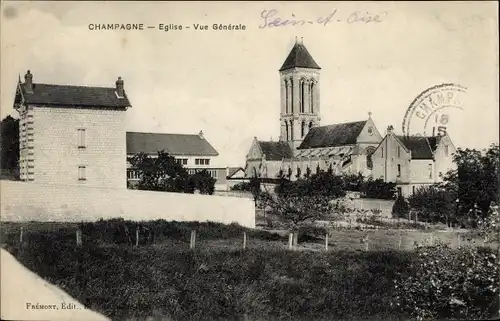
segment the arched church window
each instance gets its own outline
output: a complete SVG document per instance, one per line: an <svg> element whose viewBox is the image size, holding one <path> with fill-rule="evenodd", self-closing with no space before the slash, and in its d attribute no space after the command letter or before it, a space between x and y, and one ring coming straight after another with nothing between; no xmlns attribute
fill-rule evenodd
<svg viewBox="0 0 500 321"><path fill-rule="evenodd" d="M366 160L367 168L371 170L373 169L373 161L372 156L375 150L375 148L371 146L365 149L366 156Z"/></svg>
<svg viewBox="0 0 500 321"><path fill-rule="evenodd" d="M301 80L300 85L299 97L300 99L300 112L303 113L305 112L305 87L306 85L304 80Z"/></svg>
<svg viewBox="0 0 500 321"><path fill-rule="evenodd" d="M290 97L291 97L290 99L291 113L294 113L294 92L293 79L290 79L290 94L291 92Z"/></svg>
<svg viewBox="0 0 500 321"><path fill-rule="evenodd" d="M314 82L311 82L310 87L309 95L310 103L310 112L313 113L314 111L314 91L315 89Z"/></svg>
<svg viewBox="0 0 500 321"><path fill-rule="evenodd" d="M312 120L309 124L309 130L313 127L313 123Z"/></svg>
<svg viewBox="0 0 500 321"><path fill-rule="evenodd" d="M285 109L287 115L289 112L289 91L288 84L287 80L284 81L285 91Z"/></svg>
<svg viewBox="0 0 500 321"><path fill-rule="evenodd" d="M302 121L301 126L301 137L304 137L305 133L305 128L306 124L305 126L305 121Z"/></svg>
<svg viewBox="0 0 500 321"><path fill-rule="evenodd" d="M293 121L290 121L290 140L293 140L294 138L294 130Z"/></svg>
<svg viewBox="0 0 500 321"><path fill-rule="evenodd" d="M286 137L287 142L289 139L289 128L288 123L289 122L285 121Z"/></svg>

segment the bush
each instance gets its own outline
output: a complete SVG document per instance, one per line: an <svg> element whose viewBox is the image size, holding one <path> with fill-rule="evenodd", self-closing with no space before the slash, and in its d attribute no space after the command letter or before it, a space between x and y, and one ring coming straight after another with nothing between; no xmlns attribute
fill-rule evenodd
<svg viewBox="0 0 500 321"><path fill-rule="evenodd" d="M415 261L410 265L409 273L401 274L395 281L395 288L397 292L396 305L403 311L409 313L420 320L427 319L451 318L456 319L487 319L494 316L498 309L498 280L499 268L496 262L496 257L490 249L471 247L457 249L450 249L446 244L439 244L432 246L418 247L414 252Z"/></svg>
<svg viewBox="0 0 500 321"><path fill-rule="evenodd" d="M315 241L322 239L324 239L325 236L328 231L328 229L324 227L311 224L307 224L298 227L298 242L302 242Z"/></svg>
<svg viewBox="0 0 500 321"><path fill-rule="evenodd" d="M396 184L392 182L385 182L381 179L374 180L370 177L363 185L361 191L361 197L367 198L371 198L386 199L391 200L395 198L396 194Z"/></svg>
<svg viewBox="0 0 500 321"><path fill-rule="evenodd" d="M408 202L407 202L403 196L399 196L393 205L392 210L392 217L395 218L407 218L410 210Z"/></svg>
<svg viewBox="0 0 500 321"><path fill-rule="evenodd" d="M251 184L248 182L243 182L235 184L232 188L231 186L231 190L236 191L244 191L251 192L252 190Z"/></svg>

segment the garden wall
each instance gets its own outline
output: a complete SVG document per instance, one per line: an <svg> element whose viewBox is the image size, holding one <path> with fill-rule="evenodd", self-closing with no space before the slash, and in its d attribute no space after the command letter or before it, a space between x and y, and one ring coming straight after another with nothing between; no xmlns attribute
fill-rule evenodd
<svg viewBox="0 0 500 321"><path fill-rule="evenodd" d="M234 222L246 227L255 228L255 213L254 204L251 199L210 195L173 193L122 189L112 189L94 188L78 186L44 185L33 182L0 181L1 221L94 221L100 218L110 218L119 217L131 220L150 220L159 219L183 221L211 221L229 224Z"/></svg>

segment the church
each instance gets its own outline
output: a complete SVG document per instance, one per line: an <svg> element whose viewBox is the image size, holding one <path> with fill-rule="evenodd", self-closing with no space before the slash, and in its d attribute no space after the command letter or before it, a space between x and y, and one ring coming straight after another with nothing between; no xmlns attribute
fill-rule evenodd
<svg viewBox="0 0 500 321"><path fill-rule="evenodd" d="M302 41L297 41L279 70L280 76L280 92L281 100L279 126L280 124L280 136L279 141L261 141L255 137L246 158L246 164L245 171L246 177L277 178L281 172L292 180L302 177L307 173L314 173L320 170L332 170L335 174L348 173L356 174L361 173L364 177L372 175L373 163L371 156L383 138L373 122L370 112L367 119L329 125L321 125L320 82L320 67L315 61L304 45Z"/></svg>

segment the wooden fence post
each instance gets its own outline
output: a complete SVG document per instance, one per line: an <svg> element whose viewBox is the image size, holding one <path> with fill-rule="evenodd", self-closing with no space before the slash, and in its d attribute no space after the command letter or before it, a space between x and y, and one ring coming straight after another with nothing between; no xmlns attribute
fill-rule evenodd
<svg viewBox="0 0 500 321"><path fill-rule="evenodd" d="M138 247L139 243L139 228L137 225L136 232L136 242L135 246Z"/></svg>
<svg viewBox="0 0 500 321"><path fill-rule="evenodd" d="M190 248L191 249L195 249L196 237L196 230L191 230Z"/></svg>
<svg viewBox="0 0 500 321"><path fill-rule="evenodd" d="M21 226L20 231L20 244L24 243L23 242L23 236L24 228L25 227Z"/></svg>
<svg viewBox="0 0 500 321"><path fill-rule="evenodd" d="M245 230L243 233L243 249L246 249L247 237Z"/></svg>
<svg viewBox="0 0 500 321"><path fill-rule="evenodd" d="M434 233L431 233L430 240L430 245L433 246L434 244Z"/></svg>
<svg viewBox="0 0 500 321"><path fill-rule="evenodd" d="M297 251L298 247L298 236L299 232L297 231L296 230L293 234L293 245L294 249L296 249Z"/></svg>
<svg viewBox="0 0 500 321"><path fill-rule="evenodd" d="M399 236L398 249L401 250L402 242L402 237L401 232L399 232Z"/></svg>
<svg viewBox="0 0 500 321"><path fill-rule="evenodd" d="M325 250L328 251L328 240L329 236L327 232L325 235Z"/></svg>
<svg viewBox="0 0 500 321"><path fill-rule="evenodd" d="M457 239L458 247L462 246L461 245L461 237L460 233L457 233Z"/></svg>
<svg viewBox="0 0 500 321"><path fill-rule="evenodd" d="M79 228L76 232L76 240L77 246L81 246L82 244L82 233L80 229Z"/></svg>
<svg viewBox="0 0 500 321"><path fill-rule="evenodd" d="M293 232L290 232L289 235L289 250L292 250L293 246Z"/></svg>
<svg viewBox="0 0 500 321"><path fill-rule="evenodd" d="M367 252L369 249L369 237L367 234L366 238L366 242L365 249Z"/></svg>

